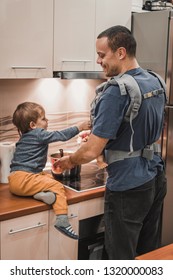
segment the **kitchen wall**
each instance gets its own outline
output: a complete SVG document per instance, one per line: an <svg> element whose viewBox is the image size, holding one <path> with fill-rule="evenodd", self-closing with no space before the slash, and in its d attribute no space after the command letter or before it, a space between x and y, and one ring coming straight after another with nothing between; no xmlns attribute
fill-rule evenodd
<svg viewBox="0 0 173 280"><path fill-rule="evenodd" d="M18 135L17 130L12 123L12 115L18 104L27 101L35 102L41 104L45 109L47 117L49 120L49 130L60 130L76 124L77 122L86 120L89 118L90 104L95 95L95 87L101 83L101 80L85 80L81 79L75 80L64 80L49 78L44 79L4 79L0 80L0 142L7 141L18 141ZM71 149L74 150L78 148L77 141L77 137L74 138L64 143L62 142L50 144L49 154L61 148Z"/></svg>

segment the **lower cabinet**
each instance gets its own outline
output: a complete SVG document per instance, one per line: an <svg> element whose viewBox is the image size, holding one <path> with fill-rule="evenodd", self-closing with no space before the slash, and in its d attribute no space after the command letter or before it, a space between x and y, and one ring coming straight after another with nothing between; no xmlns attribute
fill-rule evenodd
<svg viewBox="0 0 173 280"><path fill-rule="evenodd" d="M53 227L55 226L54 225L56 217L53 211L54 210L50 210L49 223L49 259L52 260L77 260L78 256L78 240L75 240L66 236ZM76 233L78 233L78 204L73 204L68 207L68 213L69 221L73 228Z"/></svg>
<svg viewBox="0 0 173 280"><path fill-rule="evenodd" d="M78 240L75 240L66 236L60 232L54 227L56 216L53 210L49 210L20 217L0 222L0 259L5 260L48 260L78 260ZM103 213L104 199L101 197L74 204L68 206L68 215L70 223L75 231L75 232L79 234L79 224L80 220L87 219L85 218L96 216Z"/></svg>
<svg viewBox="0 0 173 280"><path fill-rule="evenodd" d="M0 244L1 252L1 259L4 260L28 260L26 259L35 260L48 259L48 217L49 211L44 211L38 213L20 217L5 221L1 221L1 246Z"/></svg>
<svg viewBox="0 0 173 280"><path fill-rule="evenodd" d="M49 219L49 259L52 260L57 260L55 259L64 260L77 260L78 258L78 241L70 238L61 233L57 230L54 227L54 225L56 217L52 209L49 214L50 214ZM104 197L99 197L101 198L97 198L77 203L77 204L70 205L68 208L68 215L70 223L75 231L75 232L79 234L79 226L80 220L87 219L85 218L93 217L98 215L103 214L104 208Z"/></svg>
<svg viewBox="0 0 173 280"><path fill-rule="evenodd" d="M79 210L79 220L82 220L87 218L96 216L104 213L104 197L99 197L101 198L96 198L89 200L81 202L78 204Z"/></svg>

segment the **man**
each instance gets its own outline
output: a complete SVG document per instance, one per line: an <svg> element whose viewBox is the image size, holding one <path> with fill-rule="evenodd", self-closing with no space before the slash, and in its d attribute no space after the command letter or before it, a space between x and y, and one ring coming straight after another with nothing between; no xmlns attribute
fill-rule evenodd
<svg viewBox="0 0 173 280"><path fill-rule="evenodd" d="M165 97L163 86L156 76L141 68L138 63L135 56L136 52L136 42L130 31L126 27L120 26L115 26L103 31L96 39L97 63L100 64L107 77L110 78L109 85L104 89L95 107L95 117L93 127L91 133L87 142L83 145L71 156L60 159L59 165L63 169L71 168L76 165L86 163L94 159L104 151L108 165L107 169L108 177L106 185L105 200L105 246L109 259L123 260L124 259L134 259L137 254L142 254L157 248L160 246L160 228L161 214L163 202L166 192L166 181L164 173L164 165L163 161L159 155L155 153L152 156L152 146L149 146L158 140L162 131L164 116ZM125 120L125 115L128 109L131 99L128 93L122 96L119 85L115 83L111 83L113 76L124 76L124 73L134 78L138 85L143 99L138 113L134 119L130 121Z"/></svg>

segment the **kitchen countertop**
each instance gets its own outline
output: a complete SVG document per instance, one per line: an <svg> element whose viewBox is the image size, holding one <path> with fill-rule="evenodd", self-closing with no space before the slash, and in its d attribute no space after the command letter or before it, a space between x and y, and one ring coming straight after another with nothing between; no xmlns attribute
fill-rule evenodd
<svg viewBox="0 0 173 280"><path fill-rule="evenodd" d="M9 191L9 187L8 184L2 184L1 182L0 187L0 221L2 221L18 217L35 213L47 210L52 209L52 206L46 204L40 201L35 200L31 197L21 197L14 195ZM65 188L66 192L67 199L68 205L77 203L83 201L84 201L103 196L105 191L105 187L100 187L102 188L99 188L82 192L78 192Z"/></svg>

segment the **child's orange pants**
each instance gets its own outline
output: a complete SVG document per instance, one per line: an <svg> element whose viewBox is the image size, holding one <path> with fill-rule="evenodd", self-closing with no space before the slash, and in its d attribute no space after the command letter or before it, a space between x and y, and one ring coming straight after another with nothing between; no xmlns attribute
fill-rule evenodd
<svg viewBox="0 0 173 280"><path fill-rule="evenodd" d="M32 196L39 192L46 191L50 191L56 194L56 200L54 204L52 205L56 215L63 214L67 214L67 200L66 198L64 186L59 182L54 179L51 175L44 172L38 173L36 174L23 171L15 171L10 174L8 178L9 180L9 187L11 192L16 195L21 196Z"/></svg>

